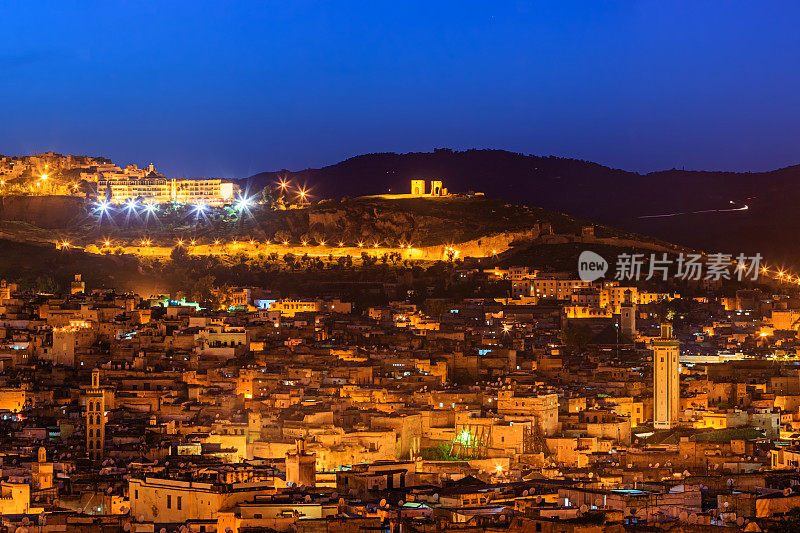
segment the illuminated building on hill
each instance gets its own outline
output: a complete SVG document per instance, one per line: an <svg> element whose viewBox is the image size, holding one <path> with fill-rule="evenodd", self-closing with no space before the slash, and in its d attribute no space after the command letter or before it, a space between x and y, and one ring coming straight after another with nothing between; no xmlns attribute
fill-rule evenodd
<svg viewBox="0 0 800 533"><path fill-rule="evenodd" d="M99 199L119 204L134 200L140 200L146 203L161 204L174 201L183 203L213 205L219 206L232 203L238 188L235 184L216 179L168 179L161 177L147 177L143 178L122 178L100 179L96 182Z"/></svg>

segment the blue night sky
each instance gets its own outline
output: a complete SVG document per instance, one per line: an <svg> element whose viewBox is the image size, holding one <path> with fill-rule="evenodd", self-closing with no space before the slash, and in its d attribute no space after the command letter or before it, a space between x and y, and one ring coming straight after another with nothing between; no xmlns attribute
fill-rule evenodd
<svg viewBox="0 0 800 533"><path fill-rule="evenodd" d="M155 164L169 175L240 177L260 171L324 166L361 153L388 151L427 151L436 147L505 149L532 154L575 157L638 171L672 168L766 170L800 162L800 2L673 1L583 2L467 1L332 1L220 2L69 1L47 2L5 0L0 7L0 154L15 155L47 150L107 156L119 163Z"/></svg>

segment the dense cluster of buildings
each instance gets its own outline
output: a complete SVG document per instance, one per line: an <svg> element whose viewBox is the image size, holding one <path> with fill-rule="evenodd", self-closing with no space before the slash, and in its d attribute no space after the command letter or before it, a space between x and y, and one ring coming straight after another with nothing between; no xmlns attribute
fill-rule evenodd
<svg viewBox="0 0 800 533"><path fill-rule="evenodd" d="M385 286L386 304L376 305L329 296L285 295L253 287L232 288L236 304L220 311L173 299L91 289L78 275L65 295L22 292L14 283L0 283L0 527L66 531L81 529L146 532L395 531L625 531L645 527L764 531L791 517L800 504L800 342L800 299L751 289L724 297L712 287L689 287L695 297L602 281L586 283L558 273L545 274L522 268L453 271L453 277L504 288L497 297L404 299Z"/></svg>
<svg viewBox="0 0 800 533"><path fill-rule="evenodd" d="M218 206L233 203L239 192L238 186L232 182L216 178L170 179L158 172L152 163L143 169L132 163L122 168L105 158L86 156L63 155L51 152L46 152L28 156L0 156L0 177L4 183L26 176L39 179L43 176L49 178L68 175L71 186L64 189L69 193L75 194L86 192L78 185L83 182L93 184L99 200L119 204L134 201L155 204L174 202Z"/></svg>

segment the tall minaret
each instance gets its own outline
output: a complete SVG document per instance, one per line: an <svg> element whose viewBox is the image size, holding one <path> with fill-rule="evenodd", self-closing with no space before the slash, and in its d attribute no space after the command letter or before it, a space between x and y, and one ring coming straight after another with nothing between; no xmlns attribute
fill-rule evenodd
<svg viewBox="0 0 800 533"><path fill-rule="evenodd" d="M654 429L670 429L676 425L679 417L679 342L673 335L672 323L661 323L661 337L653 341L654 406Z"/></svg>
<svg viewBox="0 0 800 533"><path fill-rule="evenodd" d="M631 339L631 341L635 341L637 332L636 329L636 320L635 316L636 312L636 304L631 301L631 290L626 290L624 300L620 307L622 333Z"/></svg>
<svg viewBox="0 0 800 533"><path fill-rule="evenodd" d="M104 392L100 387L100 370L96 369L92 371L91 386L86 395L86 425L87 453L89 458L95 460L101 459L104 455L105 431L105 409Z"/></svg>

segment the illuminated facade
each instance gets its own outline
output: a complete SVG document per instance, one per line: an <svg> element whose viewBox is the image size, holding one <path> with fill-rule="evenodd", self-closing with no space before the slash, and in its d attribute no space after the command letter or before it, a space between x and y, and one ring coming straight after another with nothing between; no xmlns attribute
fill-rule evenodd
<svg viewBox="0 0 800 533"><path fill-rule="evenodd" d="M105 445L105 404L103 391L100 387L100 371L96 369L92 372L91 387L86 394L86 428L87 450L88 457L93 460L101 459L104 455Z"/></svg>
<svg viewBox="0 0 800 533"><path fill-rule="evenodd" d="M173 201L194 204L200 203L208 205L221 206L232 202L237 188L233 183L224 182L220 179L171 179L151 177L137 179L101 179L97 181L98 195L100 199L119 204L134 200L140 200L146 203L161 204Z"/></svg>
<svg viewBox="0 0 800 533"><path fill-rule="evenodd" d="M670 429L677 424L680 406L680 393L679 384L680 380L679 363L679 342L673 335L672 325L664 322L661 326L661 336L653 342L654 405L654 429Z"/></svg>
<svg viewBox="0 0 800 533"><path fill-rule="evenodd" d="M425 180L415 179L411 181L411 196L418 197L430 196L431 197L437 197L448 196L448 189L443 186L443 182L439 180L430 180L430 192L426 193L426 187Z"/></svg>

